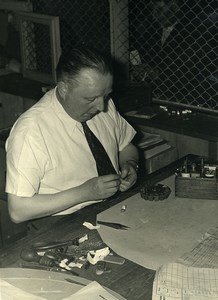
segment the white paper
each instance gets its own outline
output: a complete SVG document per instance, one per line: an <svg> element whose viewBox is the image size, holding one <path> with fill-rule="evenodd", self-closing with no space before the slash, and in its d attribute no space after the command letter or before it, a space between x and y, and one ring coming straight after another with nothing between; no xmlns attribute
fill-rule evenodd
<svg viewBox="0 0 218 300"><path fill-rule="evenodd" d="M93 225L92 223L88 222L84 222L83 225L84 226L91 230L97 229L101 227L98 225Z"/></svg>
<svg viewBox="0 0 218 300"><path fill-rule="evenodd" d="M157 271L154 282L153 287L153 293L152 300L208 300L218 300L218 269L189 267L178 263L170 263L165 265L164 265Z"/></svg>
<svg viewBox="0 0 218 300"><path fill-rule="evenodd" d="M102 261L105 257L109 255L110 251L109 247L104 247L106 248L99 249L95 251L93 250L89 251L89 253L87 255L87 260L93 265L95 265L98 261Z"/></svg>
<svg viewBox="0 0 218 300"><path fill-rule="evenodd" d="M106 300L119 300L119 299L115 297L100 285L98 282L94 281L93 281L85 287L79 290L79 291L72 295L68 297L63 299L64 300Z"/></svg>
<svg viewBox="0 0 218 300"><path fill-rule="evenodd" d="M184 265L195 267L214 268L218 268L218 227L215 227L210 230L203 236L201 241L190 251L189 252L184 254L177 262L181 263Z"/></svg>
<svg viewBox="0 0 218 300"><path fill-rule="evenodd" d="M0 279L0 299L3 300L41 300L45 300L45 298L39 297L24 291L23 290L12 285L6 281L2 279Z"/></svg>

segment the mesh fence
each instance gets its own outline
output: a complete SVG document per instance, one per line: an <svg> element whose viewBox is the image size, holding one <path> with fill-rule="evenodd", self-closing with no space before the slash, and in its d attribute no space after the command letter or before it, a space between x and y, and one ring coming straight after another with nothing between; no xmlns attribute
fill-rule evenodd
<svg viewBox="0 0 218 300"><path fill-rule="evenodd" d="M50 74L52 69L51 62L51 57L48 45L50 45L50 38L49 27L29 21L24 21L23 24L24 39L24 47L25 65L26 69L33 71L37 70L38 71L43 73Z"/></svg>
<svg viewBox="0 0 218 300"><path fill-rule="evenodd" d="M218 5L217 0L213 1L137 1L129 0L129 41L130 49L135 56L135 61L132 59L131 68L131 80L140 81L146 80L151 82L153 86L153 99L161 103L181 105L198 108L206 110L218 110Z"/></svg>
<svg viewBox="0 0 218 300"><path fill-rule="evenodd" d="M101 49L106 52L110 52L123 62L126 67L129 82L135 82L140 85L147 81L152 84L154 101L164 104L182 106L208 111L218 112L218 9L217 0L200 0L196 1L188 0L146 0L46 0L32 0L34 12L51 15L58 15L60 19L60 30L62 47L84 43Z"/></svg>
<svg viewBox="0 0 218 300"><path fill-rule="evenodd" d="M108 53L110 52L110 11L109 4L108 0L36 0L32 0L33 7L33 11L37 13L47 14L48 15L59 16L60 21L61 43L62 48L67 48L65 47L81 44L87 44L91 46L96 48L100 48Z"/></svg>

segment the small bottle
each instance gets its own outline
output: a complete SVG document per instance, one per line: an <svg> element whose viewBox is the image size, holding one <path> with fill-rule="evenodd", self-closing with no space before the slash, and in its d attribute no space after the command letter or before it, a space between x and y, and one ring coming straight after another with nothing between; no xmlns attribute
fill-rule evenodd
<svg viewBox="0 0 218 300"><path fill-rule="evenodd" d="M186 159L185 159L182 171L181 176L184 177L190 177L190 172L188 172L188 159L186 156Z"/></svg>

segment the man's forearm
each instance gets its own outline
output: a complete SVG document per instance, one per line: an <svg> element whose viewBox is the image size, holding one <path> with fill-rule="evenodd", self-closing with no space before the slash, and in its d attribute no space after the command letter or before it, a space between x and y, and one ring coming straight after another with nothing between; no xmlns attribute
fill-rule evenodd
<svg viewBox="0 0 218 300"><path fill-rule="evenodd" d="M130 142L119 154L119 163L121 168L125 163L127 163L131 164L135 167L137 167L138 163L139 157L138 149L131 143Z"/></svg>
<svg viewBox="0 0 218 300"><path fill-rule="evenodd" d="M80 186L69 189L68 190L59 192L55 194L36 194L32 197L19 197L8 193L8 207L11 218L13 222L18 223L32 219L39 218L55 214L62 211L81 203L88 201L87 195L87 191L80 184Z"/></svg>

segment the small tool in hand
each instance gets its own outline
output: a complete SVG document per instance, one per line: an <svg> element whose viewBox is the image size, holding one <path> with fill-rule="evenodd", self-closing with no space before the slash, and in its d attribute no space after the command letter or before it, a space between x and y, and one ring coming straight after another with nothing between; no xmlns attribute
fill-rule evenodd
<svg viewBox="0 0 218 300"><path fill-rule="evenodd" d="M101 221L97 221L98 224L110 227L116 229L122 230L126 230L131 227L118 223L111 222Z"/></svg>

